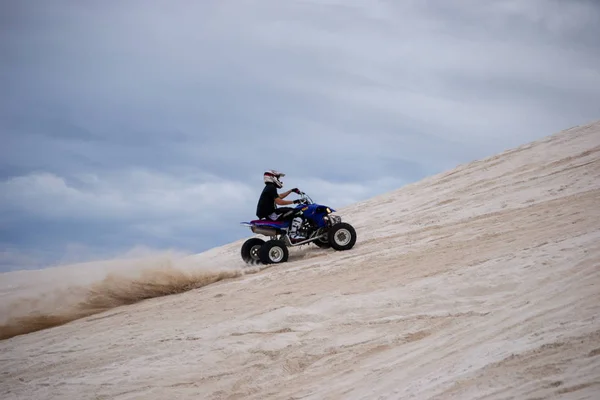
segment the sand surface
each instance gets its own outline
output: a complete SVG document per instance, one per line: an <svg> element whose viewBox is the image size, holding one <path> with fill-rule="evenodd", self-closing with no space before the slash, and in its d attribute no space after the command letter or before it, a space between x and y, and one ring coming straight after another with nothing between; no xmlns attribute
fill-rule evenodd
<svg viewBox="0 0 600 400"><path fill-rule="evenodd" d="M289 263L265 268L244 268L239 255L241 241L197 255L161 254L138 260L122 260L0 275L0 331L7 339L0 341L0 397L4 399L349 399L600 399L600 122L569 130L429 178L387 194L341 209L340 214L357 228L358 242L352 251L336 252L311 246L291 250ZM61 325L28 333L44 326Z"/></svg>

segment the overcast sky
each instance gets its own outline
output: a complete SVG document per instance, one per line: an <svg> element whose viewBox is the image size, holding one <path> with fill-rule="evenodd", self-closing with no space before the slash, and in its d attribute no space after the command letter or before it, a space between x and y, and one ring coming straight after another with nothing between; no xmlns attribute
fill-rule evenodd
<svg viewBox="0 0 600 400"><path fill-rule="evenodd" d="M56 263L116 255L136 247L169 248L198 252L251 235L239 222L255 218L255 204L263 186L262 171L272 168L287 172L285 189L298 186L318 201L339 207L380 194L431 175L600 117L600 2L593 0L422 1L314 0L92 1L0 1L0 270L44 267Z"/></svg>

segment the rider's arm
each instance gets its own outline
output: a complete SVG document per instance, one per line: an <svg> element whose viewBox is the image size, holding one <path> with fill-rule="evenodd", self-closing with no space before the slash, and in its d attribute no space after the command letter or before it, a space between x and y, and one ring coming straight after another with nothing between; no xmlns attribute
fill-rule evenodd
<svg viewBox="0 0 600 400"><path fill-rule="evenodd" d="M279 196L280 199L285 199L288 195L292 193L292 190L287 190L289 191L284 192L281 194Z"/></svg>

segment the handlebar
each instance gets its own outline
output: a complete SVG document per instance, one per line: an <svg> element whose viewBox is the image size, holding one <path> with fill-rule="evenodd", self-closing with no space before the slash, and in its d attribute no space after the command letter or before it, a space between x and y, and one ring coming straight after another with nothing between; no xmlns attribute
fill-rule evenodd
<svg viewBox="0 0 600 400"><path fill-rule="evenodd" d="M304 200L303 203L308 204L312 204L313 202L313 201L306 193L302 192L299 193L301 194L299 194L302 200Z"/></svg>

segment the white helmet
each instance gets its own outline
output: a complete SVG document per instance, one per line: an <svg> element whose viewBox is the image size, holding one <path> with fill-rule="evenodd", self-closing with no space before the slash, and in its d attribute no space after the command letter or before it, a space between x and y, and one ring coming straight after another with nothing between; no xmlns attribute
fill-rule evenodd
<svg viewBox="0 0 600 400"><path fill-rule="evenodd" d="M275 184L278 188L282 188L283 186L283 181L279 180L286 175L284 173L274 170L267 170L266 172L265 170L263 177L264 183L266 183L270 182Z"/></svg>

